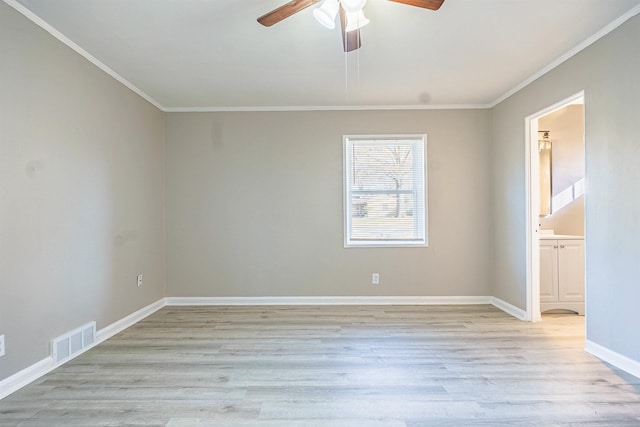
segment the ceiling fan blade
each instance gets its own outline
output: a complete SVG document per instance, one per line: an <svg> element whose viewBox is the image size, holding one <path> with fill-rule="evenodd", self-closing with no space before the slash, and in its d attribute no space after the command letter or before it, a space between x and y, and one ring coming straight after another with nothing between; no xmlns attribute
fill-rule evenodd
<svg viewBox="0 0 640 427"><path fill-rule="evenodd" d="M395 2L405 4L413 6L433 10L438 10L444 2L444 0L389 0Z"/></svg>
<svg viewBox="0 0 640 427"><path fill-rule="evenodd" d="M322 0L293 0L270 12L258 18L257 21L263 25L269 27L308 7Z"/></svg>
<svg viewBox="0 0 640 427"><path fill-rule="evenodd" d="M358 29L353 31L347 32L345 31L346 27L346 13L344 9L340 5L340 13L341 31L343 43L343 47L345 52L349 52L357 49L361 47L361 43L360 30Z"/></svg>

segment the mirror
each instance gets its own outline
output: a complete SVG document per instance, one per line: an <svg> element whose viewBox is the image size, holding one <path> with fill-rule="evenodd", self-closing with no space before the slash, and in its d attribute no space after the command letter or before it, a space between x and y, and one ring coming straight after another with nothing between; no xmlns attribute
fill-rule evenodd
<svg viewBox="0 0 640 427"><path fill-rule="evenodd" d="M551 212L552 182L552 144L549 138L549 131L539 131L542 136L538 141L540 188L540 210L539 215L542 217L550 216Z"/></svg>

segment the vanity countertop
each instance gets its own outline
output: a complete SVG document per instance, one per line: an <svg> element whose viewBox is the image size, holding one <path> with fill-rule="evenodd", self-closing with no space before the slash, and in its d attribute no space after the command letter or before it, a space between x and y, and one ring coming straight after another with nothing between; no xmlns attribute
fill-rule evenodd
<svg viewBox="0 0 640 427"><path fill-rule="evenodd" d="M542 240L578 240L584 239L584 236L568 235L546 234L539 234L539 239Z"/></svg>

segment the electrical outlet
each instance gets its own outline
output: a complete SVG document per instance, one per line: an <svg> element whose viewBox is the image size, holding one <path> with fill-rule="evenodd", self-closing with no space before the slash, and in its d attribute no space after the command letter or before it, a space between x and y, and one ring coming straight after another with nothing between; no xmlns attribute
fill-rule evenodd
<svg viewBox="0 0 640 427"><path fill-rule="evenodd" d="M4 335L0 335L0 357L4 356L5 354L5 337Z"/></svg>
<svg viewBox="0 0 640 427"><path fill-rule="evenodd" d="M137 286L140 287L142 286L143 282L143 276L142 274L138 274L137 277Z"/></svg>
<svg viewBox="0 0 640 427"><path fill-rule="evenodd" d="M376 285L379 284L380 280L380 278L379 273L373 273L372 276L372 284Z"/></svg>

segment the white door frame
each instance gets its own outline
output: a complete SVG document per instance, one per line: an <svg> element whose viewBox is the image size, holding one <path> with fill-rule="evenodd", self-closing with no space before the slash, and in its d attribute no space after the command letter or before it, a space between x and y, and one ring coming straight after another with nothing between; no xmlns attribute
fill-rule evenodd
<svg viewBox="0 0 640 427"><path fill-rule="evenodd" d="M539 240L539 196L540 192L539 185L539 163L537 142L538 138L538 119L568 105L576 103L581 100L584 102L584 90L577 93L525 118L525 166L526 188L526 298L526 320L534 322L541 320L540 307L540 279L539 275L540 265Z"/></svg>

